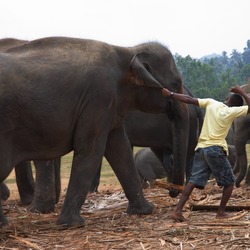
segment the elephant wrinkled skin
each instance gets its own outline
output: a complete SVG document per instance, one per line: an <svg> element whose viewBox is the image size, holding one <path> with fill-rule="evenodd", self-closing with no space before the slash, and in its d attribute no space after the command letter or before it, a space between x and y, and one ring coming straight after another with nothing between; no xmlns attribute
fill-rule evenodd
<svg viewBox="0 0 250 250"><path fill-rule="evenodd" d="M236 159L235 172L239 171L240 172L235 174L237 174L236 183L236 188L237 186L238 188L245 177L245 182L246 184L250 184L250 168L248 168L247 161L246 145L248 142L250 138L250 117L248 114L247 116L238 118L234 121L234 141L236 152Z"/></svg>
<svg viewBox="0 0 250 250"><path fill-rule="evenodd" d="M182 81L171 53L167 48L158 43L152 42L128 48L110 45L99 41L71 38L56 37L35 40L26 44L5 51L0 54L0 86L1 90L0 107L1 117L0 130L1 146L0 157L1 163L0 182L4 181L16 165L27 160L48 160L55 159L73 150L74 152L70 179L63 207L56 223L69 226L83 224L84 220L80 215L80 208L84 202L90 186L103 156L108 160L119 180L129 201L127 212L131 214L151 214L156 208L144 198L137 172L135 168L131 148L124 129L123 121L126 114L131 110L140 110L144 112L161 113L167 112L172 115L176 160L176 171L174 175L176 184L183 184L183 174L178 172L186 159L187 137L187 106L171 99L163 97L161 91L162 86L177 92L183 93ZM0 215L0 221L3 226L8 223L1 206Z"/></svg>
<svg viewBox="0 0 250 250"><path fill-rule="evenodd" d="M241 117L236 119L234 122L234 143L236 151L236 162L235 166L234 171L237 175L236 182L236 188L237 186L238 188L245 177L245 182L246 184L250 184L250 168L247 163L246 143L247 144L249 144L250 136L250 116L246 115L245 117ZM247 93L250 93L250 81L246 84L241 86Z"/></svg>
<svg viewBox="0 0 250 250"><path fill-rule="evenodd" d="M60 170L61 169L57 166L59 159L48 161L35 161L34 164L37 170L36 173L36 183L34 183L31 167L31 162L27 161L20 163L15 167L16 180L18 189L22 204L27 205L31 204L29 208L30 211L38 211L44 213L54 211L55 202L58 202L60 194L60 179L56 182L48 182L47 180L47 185L41 184L44 188L40 188L39 182L43 183L47 179L51 178L51 176L56 170L58 175ZM11 38L0 39L0 51L4 51L9 49L15 47L29 43L30 42L26 40L22 40ZM6 200L9 196L10 192L8 188L4 183L0 183L1 196L2 200ZM47 171L46 170L41 172L41 167L43 170L43 166L50 166L54 168ZM54 190L47 195L49 189ZM57 174L55 177L57 178Z"/></svg>

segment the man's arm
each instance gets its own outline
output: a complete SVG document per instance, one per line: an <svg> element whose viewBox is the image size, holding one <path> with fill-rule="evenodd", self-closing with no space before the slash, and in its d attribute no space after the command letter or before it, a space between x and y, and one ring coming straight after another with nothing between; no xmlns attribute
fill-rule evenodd
<svg viewBox="0 0 250 250"><path fill-rule="evenodd" d="M234 93L240 94L245 100L247 105L248 105L248 113L250 113L250 95L249 97L248 93L244 92L246 91L244 90L238 85L236 86L231 88L230 91Z"/></svg>
<svg viewBox="0 0 250 250"><path fill-rule="evenodd" d="M189 104L193 104L199 106L198 99L194 97L184 94L183 94L172 92L165 88L162 89L162 94L165 96L173 97L172 98L183 102Z"/></svg>

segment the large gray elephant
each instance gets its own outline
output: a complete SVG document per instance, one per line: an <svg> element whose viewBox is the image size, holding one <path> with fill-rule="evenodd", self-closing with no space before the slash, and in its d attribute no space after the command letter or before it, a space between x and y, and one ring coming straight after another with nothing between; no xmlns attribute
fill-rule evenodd
<svg viewBox="0 0 250 250"><path fill-rule="evenodd" d="M124 125L126 133L130 142L131 146L150 147L154 151L153 156L149 157L152 163L151 157L157 157L161 164L157 164L155 160L153 168L147 161L147 165L144 170L138 169L140 174L142 175L148 171L146 168L152 168L152 172L157 172L158 170L162 173L168 172L168 181L173 183L173 131L170 119L166 114L152 114L139 111L131 111L126 116ZM58 197L55 193L54 186L59 187L57 180L55 183L52 177L55 171L56 173L55 178L60 182L60 165L55 165L55 169L49 168L44 169L43 165L46 163L42 162L35 167L37 171L36 184L34 198L28 209L33 212L38 211L42 213L46 213L54 210L55 206L55 196ZM186 165L186 176L188 176L191 170L192 161L194 154L194 149L197 143L198 134L201 129L203 121L203 115L202 111L199 107L192 105L188 105L189 117L189 131L187 156ZM26 190L29 189L30 184L35 181L26 177L30 170L25 170L22 168L16 176L19 186ZM97 191L99 183L101 167L100 167L92 183L89 191L93 192ZM173 198L179 193L171 189L170 194ZM184 93L192 95L190 91L184 85ZM140 155L140 162L142 162L142 155ZM144 167L137 162L137 166ZM162 170L162 166L166 169ZM147 160L149 160L147 154Z"/></svg>
<svg viewBox="0 0 250 250"><path fill-rule="evenodd" d="M56 179L59 174L60 168L58 165L59 158L55 160L45 161L34 161L34 165L38 171L36 171L36 178L37 182L34 182L31 166L31 161L25 161L19 164L15 168L15 173L17 177L16 179L17 185L22 204L27 205L31 204L29 209L32 211L40 211L44 213L54 211L54 206L55 202L58 202L60 194L60 179L56 182L48 182L41 190L40 186L35 188L35 185L39 185L40 181L42 183L47 179L51 179L56 170ZM15 47L29 43L29 41L25 40L21 40L13 38L5 38L0 40L0 51L4 51L9 49ZM5 183L0 183L0 194L3 201L9 198L10 192L8 188ZM53 168L48 171L41 171L40 168L44 169L44 166L48 167L49 166ZM47 189L54 190L48 195Z"/></svg>
<svg viewBox="0 0 250 250"><path fill-rule="evenodd" d="M159 175L158 173L168 173L168 181L173 182L172 173L173 175L173 130L171 124L171 122L166 114L152 114L139 111L131 111L126 116L124 126L125 124L125 130L128 136L131 146L150 147L154 152L144 157L147 162L147 166L143 170L142 162L144 161L143 157L145 153L137 157L137 164L140 176L143 176L151 167L151 173L155 172L156 176L152 175L151 179L144 178L150 181L150 180ZM43 165L47 163L42 161L38 164L35 160L36 168L36 183L34 198L30 206L28 207L29 211L36 212L46 213L54 210L55 206L59 198L60 190L60 164L55 164L53 168L44 168ZM189 117L189 133L186 166L186 176L188 177L191 167L194 154L194 149L197 143L198 134L201 129L203 121L203 115L202 111L199 107L192 105L188 105ZM23 190L29 190L34 182L31 174L30 176L31 169L17 168L18 172L16 175L18 186ZM89 192L94 192L98 190L101 168L99 168L90 188ZM170 194L173 198L179 193L171 189ZM192 95L185 85L184 87L184 93ZM52 179L55 171L56 182ZM148 161L154 162L152 167ZM23 194L20 193L21 200L23 200ZM159 157L157 161L155 161L155 157ZM46 164L50 166L50 161ZM161 164L156 164L158 160ZM26 178L28 174L30 178ZM148 178L151 174L147 174ZM31 189L28 193L32 193ZM161 170L163 166L165 169Z"/></svg>
<svg viewBox="0 0 250 250"><path fill-rule="evenodd" d="M27 160L47 160L54 159L74 150L71 174L65 200L60 214L57 223L69 226L84 224L84 220L80 215L80 208L84 202L90 186L103 156L108 160L119 180L129 201L127 214L151 214L156 208L144 198L137 172L134 165L132 151L123 124L124 118L129 111L138 109L144 112L161 113L167 112L173 126L174 160L175 170L173 174L174 184L183 185L184 179L184 173L182 166L185 166L188 134L188 114L187 105L169 98L162 97L161 88L166 87L175 92L183 93L182 81L171 53L167 48L156 42L148 43L129 48L110 45L99 41L71 38L55 37L35 40L27 44L10 49L0 54L0 84L1 90L0 107L1 117L0 130L1 146L0 157L1 163L0 182L4 181L16 165ZM7 220L4 215L1 206L0 215L1 226L7 224Z"/></svg>

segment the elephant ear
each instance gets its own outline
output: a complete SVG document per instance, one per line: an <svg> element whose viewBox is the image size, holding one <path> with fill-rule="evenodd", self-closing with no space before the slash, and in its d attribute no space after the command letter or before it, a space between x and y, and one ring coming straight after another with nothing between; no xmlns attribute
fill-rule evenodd
<svg viewBox="0 0 250 250"><path fill-rule="evenodd" d="M147 61L146 59L148 58L149 54L145 52L140 52L133 57L130 63L130 77L136 85L143 85L148 87L163 88L163 87L155 78L152 74L150 70L150 66Z"/></svg>

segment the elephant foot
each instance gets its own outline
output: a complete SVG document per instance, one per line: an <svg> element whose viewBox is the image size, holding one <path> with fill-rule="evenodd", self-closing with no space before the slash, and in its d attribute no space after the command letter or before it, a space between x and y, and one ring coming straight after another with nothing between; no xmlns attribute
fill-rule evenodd
<svg viewBox="0 0 250 250"><path fill-rule="evenodd" d="M58 219L57 221L57 225L60 225L66 227L74 227L85 226L85 220L79 215L75 215L77 214L71 215L73 214L65 216L61 214Z"/></svg>
<svg viewBox="0 0 250 250"><path fill-rule="evenodd" d="M1 183L0 186L1 199L5 201L6 200L8 199L10 195L10 191L6 184L5 183Z"/></svg>
<svg viewBox="0 0 250 250"><path fill-rule="evenodd" d="M43 201L44 202L38 201L33 201L29 207L28 210L31 212L36 213L38 212L44 214L52 212L54 212L55 207L55 203L50 201L45 202Z"/></svg>
<svg viewBox="0 0 250 250"><path fill-rule="evenodd" d="M8 221L6 217L5 217L3 213L0 212L0 228L6 226L8 226Z"/></svg>
<svg viewBox="0 0 250 250"><path fill-rule="evenodd" d="M142 203L141 201L138 205L138 202L132 203L130 201L127 210L127 214L132 215L134 214L139 215L144 215L153 214L156 210L156 208L154 204L145 200Z"/></svg>
<svg viewBox="0 0 250 250"><path fill-rule="evenodd" d="M25 205L30 205L32 203L33 199L33 194L26 194L28 195L23 195L20 197L21 201L22 204Z"/></svg>

